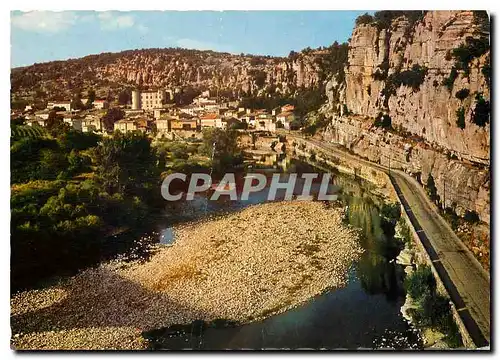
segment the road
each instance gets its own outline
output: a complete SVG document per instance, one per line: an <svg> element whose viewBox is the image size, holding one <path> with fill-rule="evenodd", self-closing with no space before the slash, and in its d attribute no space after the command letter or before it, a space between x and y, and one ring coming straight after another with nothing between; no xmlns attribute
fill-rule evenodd
<svg viewBox="0 0 500 360"><path fill-rule="evenodd" d="M399 170L391 170L384 166L370 162L354 155L350 154L333 144L322 142L312 139L305 139L299 136L287 134L288 137L300 139L311 143L344 159L351 159L388 173L399 197L420 239L424 245L462 320L477 347L489 345L490 339L490 309L491 305L490 298L491 287L489 274L484 269L437 211L436 207L430 201L421 185L414 178Z"/></svg>

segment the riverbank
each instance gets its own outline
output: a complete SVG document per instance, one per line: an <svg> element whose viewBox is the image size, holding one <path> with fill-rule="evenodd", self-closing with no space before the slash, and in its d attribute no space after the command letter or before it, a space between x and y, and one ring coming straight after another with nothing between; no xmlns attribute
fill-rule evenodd
<svg viewBox="0 0 500 360"><path fill-rule="evenodd" d="M209 321L220 318L245 323L265 318L292 308L331 288L340 288L346 284L348 269L361 253L356 233L342 222L343 213L341 209L328 207L321 203L295 201L256 205L224 217L182 226L175 229L176 242L170 247L159 247L149 262L126 263L117 261L84 272L57 286L39 291L29 291L18 294L11 300L12 312L13 346L17 349L142 349L148 344L141 337L142 331L199 320Z"/></svg>

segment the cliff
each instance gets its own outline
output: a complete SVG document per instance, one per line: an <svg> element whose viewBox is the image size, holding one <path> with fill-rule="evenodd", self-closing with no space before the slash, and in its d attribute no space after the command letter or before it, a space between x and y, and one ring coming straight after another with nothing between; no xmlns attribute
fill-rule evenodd
<svg viewBox="0 0 500 360"><path fill-rule="evenodd" d="M417 18L391 11L391 19L384 24L381 20L367 18L359 21L353 32L350 42L344 82L333 78L326 86L329 103L321 110L333 119L325 134L325 139L341 143L360 155L387 164L391 156L393 165L415 175L425 186L431 174L435 182L440 201L461 214L468 210L477 212L482 220L489 222L490 161L489 82L489 23L482 13L470 11L430 11Z"/></svg>
<svg viewBox="0 0 500 360"><path fill-rule="evenodd" d="M83 58L49 62L21 68L12 69L11 76L12 93L21 96L26 96L36 91L47 94L49 98L56 94L60 96L69 96L75 89L93 87L99 90L112 90L127 86L149 88L162 87L166 88L191 87L204 90L218 88L222 90L228 90L236 95L247 94L255 95L264 92L291 93L295 88L302 87L308 88L319 86L320 74L318 58L324 55L321 51L311 51L307 53L298 53L292 58L282 58L265 56L239 55L209 51L178 49L144 49L87 56Z"/></svg>

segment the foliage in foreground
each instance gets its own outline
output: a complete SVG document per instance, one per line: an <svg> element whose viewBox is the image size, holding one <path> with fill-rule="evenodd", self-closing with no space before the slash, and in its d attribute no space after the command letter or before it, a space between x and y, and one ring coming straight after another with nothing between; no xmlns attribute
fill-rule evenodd
<svg viewBox="0 0 500 360"><path fill-rule="evenodd" d="M141 190L153 188L156 183L150 176L153 172L149 167L156 166L156 157L150 148L148 138L132 135L110 137L98 145L95 135L90 134L66 132L55 138L46 137L42 138L25 137L11 143L11 276L13 290L31 285L41 279L62 272L87 266L99 260L109 238L109 232L121 227L140 225L148 213L149 192ZM94 154L93 159L87 154Z"/></svg>
<svg viewBox="0 0 500 360"><path fill-rule="evenodd" d="M417 302L418 308L412 309L411 315L416 324L423 327L430 327L446 335L444 339L450 347L457 347L461 345L461 337L456 324L453 318L449 299L441 294L437 293L435 279L429 266L421 266L404 280L407 293Z"/></svg>

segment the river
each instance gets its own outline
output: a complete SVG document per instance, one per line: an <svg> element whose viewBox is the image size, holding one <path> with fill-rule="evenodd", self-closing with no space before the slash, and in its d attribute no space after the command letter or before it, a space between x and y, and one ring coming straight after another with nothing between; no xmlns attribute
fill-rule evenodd
<svg viewBox="0 0 500 360"><path fill-rule="evenodd" d="M401 316L400 309L404 302L404 291L402 287L402 272L394 261L399 249L394 237L394 229L384 224L379 213L384 201L370 191L372 185L362 180L335 172L332 190L338 192L340 204L346 208L345 221L359 230L361 246L366 250L360 260L352 264L349 274L349 282L344 288L328 291L293 309L258 322L234 326L210 326L202 331L197 330L198 323L151 331L144 335L152 341L152 348L159 349L263 349L294 349L301 348L348 349L393 347L398 348L422 348L422 342L417 331L409 326ZM229 201L223 197L218 201L206 201L206 196L197 196L194 201L175 204L165 215L165 220L159 222L153 236L155 241L168 245L175 241L175 232L172 227L172 222L182 222L238 210L250 205L267 201L267 188L260 192L251 195L248 201ZM295 159L275 155L271 156L257 156L249 172L257 171L271 174L276 172L285 173L323 172L310 165ZM317 192L319 184L313 184L313 190Z"/></svg>

